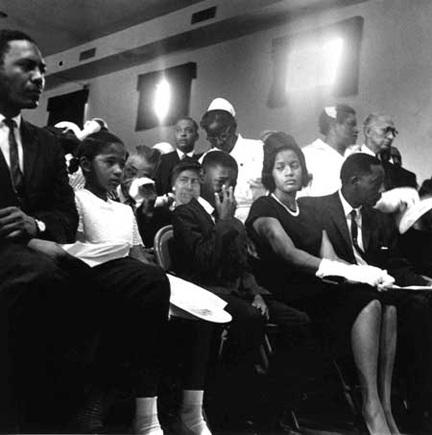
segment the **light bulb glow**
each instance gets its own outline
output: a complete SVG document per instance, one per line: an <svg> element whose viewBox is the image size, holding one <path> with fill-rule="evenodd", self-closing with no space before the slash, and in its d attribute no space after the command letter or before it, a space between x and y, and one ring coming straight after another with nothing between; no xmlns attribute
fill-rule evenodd
<svg viewBox="0 0 432 435"><path fill-rule="evenodd" d="M171 101L171 88L169 83L164 77L156 86L153 102L153 109L156 115L161 123L166 117L168 113L170 107Z"/></svg>
<svg viewBox="0 0 432 435"><path fill-rule="evenodd" d="M340 62L343 52L344 40L340 37L332 37L334 38L318 41L312 41L294 46L288 57L288 61L286 81L285 87L287 91L303 91L315 88L328 87L333 87L336 83L340 67Z"/></svg>

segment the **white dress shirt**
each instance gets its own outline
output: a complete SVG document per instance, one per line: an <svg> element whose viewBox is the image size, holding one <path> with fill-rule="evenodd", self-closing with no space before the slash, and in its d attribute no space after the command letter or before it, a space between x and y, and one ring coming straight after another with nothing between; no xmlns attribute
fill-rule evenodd
<svg viewBox="0 0 432 435"><path fill-rule="evenodd" d="M356 221L358 230L357 243L361 250L364 251L363 239L362 234L362 222L361 207L355 209L347 202L342 193L340 189L338 192L342 205L350 237L352 247L357 264L362 265L367 265L368 263L363 259L354 246L351 233L351 224L352 218L351 214L352 210L356 210Z"/></svg>
<svg viewBox="0 0 432 435"><path fill-rule="evenodd" d="M200 197L196 198L199 203L210 216L215 224L215 218L214 214L215 208L206 200L200 196Z"/></svg>
<svg viewBox="0 0 432 435"><path fill-rule="evenodd" d="M9 127L4 124L5 115L0 114L0 148L2 153L9 168L10 168L10 161L9 138ZM22 173L24 173L23 150L20 130L21 120L21 114L19 114L11 119L15 120L16 126L15 131L14 131L17 144L18 152L19 165Z"/></svg>
<svg viewBox="0 0 432 435"><path fill-rule="evenodd" d="M193 157L195 153L193 149L191 152L187 153L182 152L182 151L177 148L176 147L176 151L180 160L187 156L188 157L193 158Z"/></svg>
<svg viewBox="0 0 432 435"><path fill-rule="evenodd" d="M363 153L368 154L375 157L375 153L368 147L364 144L358 145L360 144L355 144L350 146L346 149L345 154L344 153L345 158L352 154L357 153Z"/></svg>
<svg viewBox="0 0 432 435"><path fill-rule="evenodd" d="M342 155L329 145L320 139L316 139L313 143L302 148L305 157L307 169L310 175L312 175L312 179L308 186L298 192L298 197L311 196L316 197L329 195L335 192L341 187L340 172L344 159Z"/></svg>

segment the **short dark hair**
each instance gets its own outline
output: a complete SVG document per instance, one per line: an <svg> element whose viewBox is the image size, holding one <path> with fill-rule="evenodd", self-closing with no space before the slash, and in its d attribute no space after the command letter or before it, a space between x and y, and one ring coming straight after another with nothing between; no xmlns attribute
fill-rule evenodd
<svg viewBox="0 0 432 435"><path fill-rule="evenodd" d="M231 169L235 172L235 176L237 179L238 171L238 165L235 159L229 154L225 152L217 150L210 150L204 157L202 163L202 168L204 173L208 167L213 167L220 166L225 167Z"/></svg>
<svg viewBox="0 0 432 435"><path fill-rule="evenodd" d="M186 120L191 122L193 125L197 133L199 129L198 123L191 117L187 116L183 116L183 117L178 118L175 123L176 125L179 121L183 120Z"/></svg>
<svg viewBox="0 0 432 435"><path fill-rule="evenodd" d="M200 126L205 130L214 122L219 122L231 128L236 129L237 125L235 118L228 112L224 110L211 110L204 113L200 122Z"/></svg>
<svg viewBox="0 0 432 435"><path fill-rule="evenodd" d="M267 190L271 192L275 191L275 183L272 174L276 157L279 152L287 150L293 151L298 157L302 171L302 185L303 187L307 186L310 180L310 176L307 170L304 154L292 136L282 132L275 132L266 137L264 144L264 157L262 173L262 183Z"/></svg>
<svg viewBox="0 0 432 435"><path fill-rule="evenodd" d="M187 170L190 170L195 172L199 175L201 175L201 165L195 160L191 158L187 157L185 157L185 158L175 165L172 171L171 178L171 184L173 185L178 177L181 173Z"/></svg>
<svg viewBox="0 0 432 435"><path fill-rule="evenodd" d="M18 30L8 29L2 29L0 32L0 62L3 62L4 56L9 49L9 42L17 40L25 40L30 42L36 45L36 43L30 36L25 33Z"/></svg>
<svg viewBox="0 0 432 435"><path fill-rule="evenodd" d="M146 144L141 144L136 146L136 152L132 154L134 154L144 158L147 162L151 164L158 165L160 161L162 153L157 149L151 148L145 145Z"/></svg>
<svg viewBox="0 0 432 435"><path fill-rule="evenodd" d="M360 176L370 174L372 166L378 166L382 163L374 156L364 153L354 153L349 156L344 162L341 169L340 176L342 183L342 185L346 185L349 181L351 177L356 176Z"/></svg>
<svg viewBox="0 0 432 435"><path fill-rule="evenodd" d="M334 106L326 107L321 113L319 117L319 130L321 134L326 135L329 133L330 127L335 121L340 124L343 123L346 118L350 115L355 115L356 113L354 109L350 106L345 104L337 104ZM328 114L329 110L334 110L336 113L336 118L335 118Z"/></svg>
<svg viewBox="0 0 432 435"><path fill-rule="evenodd" d="M102 130L86 137L81 143L78 148L77 157L80 158L85 157L90 160L92 160L106 148L112 144L121 144L123 147L124 145L123 141L115 135L106 130Z"/></svg>
<svg viewBox="0 0 432 435"><path fill-rule="evenodd" d="M428 197L432 196L432 178L424 180L419 190L419 194L420 198L424 197Z"/></svg>

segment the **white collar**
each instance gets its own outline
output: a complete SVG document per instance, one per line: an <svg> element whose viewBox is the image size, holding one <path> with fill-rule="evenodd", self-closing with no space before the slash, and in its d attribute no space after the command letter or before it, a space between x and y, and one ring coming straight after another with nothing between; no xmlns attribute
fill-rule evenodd
<svg viewBox="0 0 432 435"><path fill-rule="evenodd" d="M185 156L192 158L194 155L194 150L190 151L192 152L186 153L182 152L182 151L177 148L176 147L176 151L180 160Z"/></svg>
<svg viewBox="0 0 432 435"><path fill-rule="evenodd" d="M359 207L354 209L348 202L344 197L340 189L338 192L338 193L344 212L345 217L351 217L350 214L352 210L356 210L357 216L360 216L360 211L362 207L362 206Z"/></svg>
<svg viewBox="0 0 432 435"><path fill-rule="evenodd" d="M360 147L360 151L364 153L368 154L372 156L374 156L376 155L375 152L366 145L364 144L363 143Z"/></svg>
<svg viewBox="0 0 432 435"><path fill-rule="evenodd" d="M213 217L214 207L206 200L202 197L200 195L197 199L197 200L199 203L209 215Z"/></svg>
<svg viewBox="0 0 432 435"><path fill-rule="evenodd" d="M332 152L336 155L343 159L343 156L335 149L321 139L319 138L318 138L309 145L313 146L315 148L322 150L326 152Z"/></svg>
<svg viewBox="0 0 432 435"><path fill-rule="evenodd" d="M17 126L17 128L20 128L22 117L20 112L19 114L12 118L12 120L14 120ZM3 114L0 113L0 122L3 123L6 118Z"/></svg>

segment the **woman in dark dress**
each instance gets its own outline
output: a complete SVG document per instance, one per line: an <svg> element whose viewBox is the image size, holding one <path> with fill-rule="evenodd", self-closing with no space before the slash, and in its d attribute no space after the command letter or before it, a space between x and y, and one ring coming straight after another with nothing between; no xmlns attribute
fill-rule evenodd
<svg viewBox="0 0 432 435"><path fill-rule="evenodd" d="M383 306L380 295L374 287L382 288L393 281L384 271L370 266L348 265L338 260L327 236L321 229L307 198L296 201L296 193L308 183L309 178L303 154L292 137L282 133L274 133L265 140L262 182L270 192L268 196L259 198L252 206L246 224L249 233L256 246L261 263L261 283L281 300L308 313L312 320L322 323L331 319L330 332L338 344L349 343L359 375L363 399L363 414L366 425L371 434L382 434L399 433L392 415L390 399L391 383L396 342L396 311L394 306ZM320 279L330 275L346 278L351 284L331 284ZM378 394L378 363L380 383Z"/></svg>

